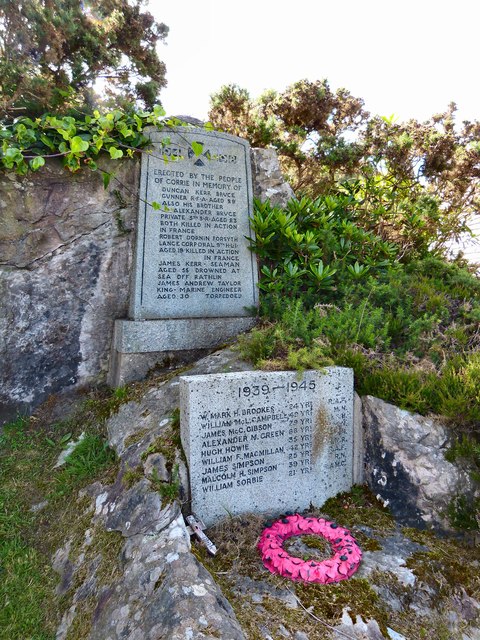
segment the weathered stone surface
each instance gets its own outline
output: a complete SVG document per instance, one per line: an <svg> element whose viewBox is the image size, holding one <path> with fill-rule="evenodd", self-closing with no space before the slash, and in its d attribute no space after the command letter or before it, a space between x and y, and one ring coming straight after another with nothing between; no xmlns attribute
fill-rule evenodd
<svg viewBox="0 0 480 640"><path fill-rule="evenodd" d="M136 162L114 165L118 178L126 187L116 184L105 191L100 173L84 171L71 175L57 163L51 161L37 173L23 178L9 174L0 175L0 295L2 300L0 368L0 423L20 411L28 411L52 394L72 385L86 383L106 370L114 319L125 314L128 302L128 277L131 260L130 234L136 211L136 203L129 200L128 189L135 189L138 176ZM111 163L106 159L103 166L110 171Z"/></svg>
<svg viewBox="0 0 480 640"><path fill-rule="evenodd" d="M107 531L120 531L125 538L138 534L152 534L162 530L179 514L179 508L176 502L163 507L161 498L158 492L152 490L150 482L144 478L126 492L123 488L120 492L115 491L115 484L112 490L96 498L96 514L105 516L104 523Z"/></svg>
<svg viewBox="0 0 480 640"><path fill-rule="evenodd" d="M148 453L147 449L171 427L173 409L179 406L179 382L177 377L148 390L139 402L127 402L107 423L110 444L120 456L120 469L117 479L112 485L106 486L96 483L80 493L91 498L93 502L92 520L81 549L72 556L72 543L68 543L55 554L54 567L61 575L60 593L72 600L57 631L57 640L66 640L72 625L84 611L85 603L94 601L95 605L85 618L92 621L89 640L182 640L186 638L212 640L219 637L240 640L245 638L231 607L210 575L190 552L190 540L177 502L165 505L149 479L154 467L158 472L158 480L168 481L172 479L162 454ZM99 575L103 553L91 553L99 528L113 535L119 531L124 539L118 560L120 574L105 584ZM190 372L201 373L243 369L249 366L230 350L224 350L197 362ZM178 451L174 463L179 465L181 488L188 500L188 474ZM148 477L139 478L131 487L125 481L127 469ZM84 576L78 585L78 575Z"/></svg>
<svg viewBox="0 0 480 640"><path fill-rule="evenodd" d="M364 483L364 443L363 424L362 401L359 395L354 391L353 425L353 484L360 485Z"/></svg>
<svg viewBox="0 0 480 640"><path fill-rule="evenodd" d="M154 477L162 481L168 481L169 477L165 456L159 453L153 453L147 457L143 465L144 473L147 478Z"/></svg>
<svg viewBox="0 0 480 640"><path fill-rule="evenodd" d="M395 575L398 581L405 586L414 586L416 582L416 577L412 570L406 566L407 560L413 553L427 550L425 547L408 539L398 530L394 534L377 540L380 544L382 549L374 551L364 551L361 564L356 574L357 577L370 578L374 571L384 572L390 572ZM357 528L364 531L369 528L361 526Z"/></svg>
<svg viewBox="0 0 480 640"><path fill-rule="evenodd" d="M445 512L450 501L455 495L473 490L468 474L443 458L450 437L445 427L437 420L410 413L371 396L362 397L364 414L366 481L399 521L412 526L448 528Z"/></svg>
<svg viewBox="0 0 480 640"><path fill-rule="evenodd" d="M112 180L108 190L104 190L101 173L85 170L71 174L54 161L49 161L39 172L23 177L4 172L0 177L0 296L3 304L0 319L0 423L15 417L18 412L30 412L50 395L72 387L103 379L108 368L114 320L127 317L134 234L138 203L135 196L139 182L139 166L135 161L113 162L104 157L100 168L114 172L118 180ZM172 354L161 351L136 355L114 352L112 363L120 359L118 375L109 382L114 387L140 378ZM224 338L219 336L218 347Z"/></svg>
<svg viewBox="0 0 480 640"><path fill-rule="evenodd" d="M90 640L178 640L190 637L201 638L227 637L233 640L244 638L230 606L207 571L202 567L190 552L190 541L182 517L175 518L160 534L138 535L129 538L123 551L124 567L123 579L112 590L110 597L95 612L95 624L89 636Z"/></svg>
<svg viewBox="0 0 480 640"><path fill-rule="evenodd" d="M291 187L284 179L281 172L277 155L275 149L253 148L251 151L253 174L253 180L254 196L258 198L262 201L269 199L273 205L284 207L290 199L294 197L294 193Z"/></svg>
<svg viewBox="0 0 480 640"><path fill-rule="evenodd" d="M107 423L110 444L119 455L121 469L114 484L104 487L98 482L81 493L93 500L92 522L79 553L73 555L70 542L55 555L54 566L61 576L61 594L72 599L57 631L57 640L65 640L72 626L84 610L87 602L96 604L85 619L92 621L89 640L182 640L186 638L212 640L219 637L240 640L245 638L231 607L210 575L190 552L190 540L177 502L164 505L159 494L146 476L129 486L124 482L127 469L150 476L153 468L160 469L159 480L172 480L161 453L147 453L148 448L170 428L173 410L179 403L179 380L174 378L146 392L140 401L126 403ZM124 539L119 558L120 574L105 584L99 574L102 563L102 554L89 553L99 529L112 533L120 532ZM197 362L191 373L215 372L248 367L235 352L225 350ZM188 480L184 463L178 453L175 460L180 466L180 480L185 484ZM78 575L85 576L78 585Z"/></svg>
<svg viewBox="0 0 480 640"><path fill-rule="evenodd" d="M360 615L355 616L355 622L350 615L348 608L345 608L342 613L341 624L336 627L332 637L339 640L346 636L354 640L384 640L384 637L376 620L371 619L366 622L364 622Z"/></svg>
<svg viewBox="0 0 480 640"><path fill-rule="evenodd" d="M253 372L181 377L181 437L190 473L193 510L209 525L228 514L252 512L273 514L288 510L301 512L311 504L320 505L328 498L351 488L353 481L353 370L337 367L329 367L322 371L290 372Z"/></svg>
<svg viewBox="0 0 480 640"><path fill-rule="evenodd" d="M161 352L217 348L221 345L236 338L239 334L252 328L256 322L255 318L245 317L247 318L236 317L238 318L179 318L174 320L148 321L140 322L121 320L115 322L114 347L121 353L134 353Z"/></svg>

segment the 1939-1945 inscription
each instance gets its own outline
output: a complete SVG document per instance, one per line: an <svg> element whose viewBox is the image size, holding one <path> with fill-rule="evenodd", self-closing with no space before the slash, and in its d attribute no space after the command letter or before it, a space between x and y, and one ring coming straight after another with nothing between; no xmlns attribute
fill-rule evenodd
<svg viewBox="0 0 480 640"><path fill-rule="evenodd" d="M230 513L240 513L251 510L261 512L302 509L312 504L321 504L329 497L351 487L353 475L353 377L351 370L332 366L324 372L307 371L300 380L295 372L254 372L185 377L181 379L182 423L182 441L190 467L193 510L208 522Z"/></svg>
<svg viewBox="0 0 480 640"><path fill-rule="evenodd" d="M248 142L235 137L215 132L178 128L168 133L168 145L163 144L165 133L155 132L151 134L153 151L143 157L140 212L132 316L139 319L241 316L248 315L247 308L255 305L257 300L256 281L257 277L255 260L248 248L247 238L251 235L249 219L252 209L252 198L249 151ZM160 205L160 209L154 209L151 205L154 201ZM202 149L198 156L193 149Z"/></svg>

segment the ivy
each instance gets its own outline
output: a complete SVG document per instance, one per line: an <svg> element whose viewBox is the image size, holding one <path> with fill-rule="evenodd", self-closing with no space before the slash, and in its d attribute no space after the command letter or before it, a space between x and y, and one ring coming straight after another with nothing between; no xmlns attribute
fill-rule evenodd
<svg viewBox="0 0 480 640"><path fill-rule="evenodd" d="M175 118L166 118L162 107L155 105L152 111L125 112L117 109L104 113L95 110L92 114L83 114L79 117L67 116L61 117L49 114L33 119L26 117L17 118L11 123L0 123L0 168L22 175L39 170L48 158L60 158L65 168L72 172L78 171L83 166L87 166L91 171L100 170L96 161L101 153L108 153L111 159L130 158L150 143L144 128L153 126L160 130L186 124ZM110 175L104 172L104 186L108 186ZM167 135L162 142L167 146L170 141ZM198 156L202 149L194 148L194 153Z"/></svg>

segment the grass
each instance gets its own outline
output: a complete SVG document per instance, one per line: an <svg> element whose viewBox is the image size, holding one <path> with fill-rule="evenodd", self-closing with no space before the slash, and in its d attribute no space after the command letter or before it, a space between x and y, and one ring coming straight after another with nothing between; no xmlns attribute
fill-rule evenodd
<svg viewBox="0 0 480 640"><path fill-rule="evenodd" d="M45 607L51 598L55 582L55 578L47 558L28 543L23 541L20 533L14 534L11 529L8 539L3 539L0 545L0 638L11 640L50 640L54 638L55 623L51 620L45 619Z"/></svg>
<svg viewBox="0 0 480 640"><path fill-rule="evenodd" d="M115 463L116 458L114 453L108 446L105 440L100 435L93 433L87 433L67 458L64 468L56 475L53 496L62 496L71 493L75 487L92 479L101 474L104 469Z"/></svg>
<svg viewBox="0 0 480 640"><path fill-rule="evenodd" d="M58 579L51 566L51 556L68 538L76 536L76 527L82 528L81 508L76 499L79 490L93 480L110 481L116 467L115 457L106 445L104 426L106 418L118 407L123 398L117 393L93 391L69 419L52 424L48 423L49 408L32 418L21 417L4 427L0 440L0 640L53 640L62 612L62 604L54 592ZM85 437L67 459L64 466L57 469L53 468L59 454L70 440L77 439L81 432L85 432ZM39 511L32 511L32 506L47 502ZM85 534L83 529L78 534L79 539Z"/></svg>
<svg viewBox="0 0 480 640"><path fill-rule="evenodd" d="M47 555L36 547L33 539L39 515L30 512L31 504L45 497L42 491L43 480L42 475L46 466L51 466L55 455L52 448L44 442L36 449L36 438L30 437L28 420L20 418L13 423L5 427L1 438L0 461L0 638L16 640L49 640L54 637L55 622L45 618L45 604L51 598L56 580ZM32 484L36 487L34 491L29 490Z"/></svg>

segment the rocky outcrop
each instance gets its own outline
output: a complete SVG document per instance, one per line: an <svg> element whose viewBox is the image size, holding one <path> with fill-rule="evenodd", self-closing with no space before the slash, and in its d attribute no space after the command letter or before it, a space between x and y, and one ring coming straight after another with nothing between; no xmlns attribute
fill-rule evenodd
<svg viewBox="0 0 480 640"><path fill-rule="evenodd" d="M269 199L272 205L284 207L290 199L294 197L294 193L289 184L285 182L280 169L278 157L274 148L253 148L251 151L253 184L254 196L258 198L262 201Z"/></svg>
<svg viewBox="0 0 480 640"><path fill-rule="evenodd" d="M131 254L131 230L134 224L137 203L135 193L137 181L137 162L114 164L118 181L112 180L109 190L104 190L101 172L84 171L71 175L58 163L50 162L37 173L23 178L10 174L0 175L0 294L2 302L0 372L0 423L16 414L35 407L50 395L70 386L90 382L106 369L114 319L126 314L127 308ZM108 171L113 170L112 163L105 159L101 167Z"/></svg>
<svg viewBox="0 0 480 640"><path fill-rule="evenodd" d="M134 233L138 203L139 162L134 160L115 162L103 158L100 169L116 173L107 190L103 187L102 173L83 170L71 175L59 162L49 161L39 172L22 177L9 173L0 174L0 292L2 311L0 318L0 424L22 413L29 413L50 395L69 388L103 380L108 369L114 321L127 316ZM283 203L294 194L283 181L274 150L253 150L253 175L256 193L260 198L272 197L274 204ZM157 358L143 362L142 374L157 362Z"/></svg>
<svg viewBox="0 0 480 640"><path fill-rule="evenodd" d="M400 522L409 525L424 528L449 528L445 513L450 502L456 495L474 491L472 483L467 473L445 459L444 455L448 446L449 436L447 429L438 419L427 418L404 410L374 397L367 396L362 398L365 447L365 479L372 489Z"/></svg>
<svg viewBox="0 0 480 640"><path fill-rule="evenodd" d="M369 508L364 510L366 520L350 529L365 545L362 565L352 580L350 596L355 597L355 583L359 590L359 598L378 596L381 606L375 608L382 618L362 617L357 602L352 610L345 609L339 626L318 626L322 621L307 607L306 592L297 592L295 583L273 584L258 559L256 566L248 559L256 545L255 518L230 518L223 526L229 542L222 547L222 525L208 533L221 550L215 560L203 566L191 551L190 540L178 503L188 503L188 473L179 451L173 451L174 410L179 404L179 381L177 375L146 390L138 400L124 404L107 422L109 443L120 459L116 480L111 485L93 484L79 496L78 517L83 526L55 555L54 566L61 576L58 591L67 607L57 633L57 640L68 640L80 627L79 637L95 640L154 640L215 639L243 640L246 636L214 576L219 574L241 620L254 619L259 638L290 638L294 640L315 640L319 632L338 637L405 640L413 635L400 633L405 621L413 621L410 627L444 625L452 639L474 640L478 634L477 622L480 604L462 589L442 598L442 606L436 611L444 579L426 584L430 574L424 572L429 547L409 539L391 518L382 516L376 525L368 521ZM442 473L461 481L443 463L442 446L446 439L445 429L432 421L403 411L372 397L362 399L366 438L367 476L378 495L391 506L402 524L420 516L422 524L435 522L438 506L434 493L443 483ZM204 358L182 375L248 370L250 366L228 348ZM161 487L176 482L171 470L178 464L180 501L167 501L161 497ZM230 551L237 559L245 553L251 577L224 558ZM316 547L301 548L295 555L314 555ZM386 619L393 621L385 637L379 632ZM226 571L214 563L217 559L232 568ZM292 619L290 614L305 610L305 615ZM344 503L346 516L354 503ZM429 535L426 544L438 544ZM419 477L414 475L415 464L419 467ZM271 602L277 615L271 618ZM374 484L380 476L388 481ZM253 527L249 535L240 532ZM417 502L406 500L409 493Z"/></svg>
<svg viewBox="0 0 480 640"><path fill-rule="evenodd" d="M84 637L90 640L170 640L227 638L231 640L244 640L244 635L231 607L212 577L191 552L190 540L178 501L169 502L161 497L158 487L175 481L171 468L178 464L180 482L179 491L182 502L188 499L188 474L180 453L172 451L171 435L173 411L179 404L179 383L177 376L148 390L139 401L126 403L108 422L109 445L117 452L120 461L118 474L114 483L107 486L97 483L89 487L79 498L88 502L78 516L87 523L85 535L80 541L71 539L55 554L54 567L61 577L58 593L70 602L57 631L57 640L67 640L78 625L82 625ZM213 373L244 369L249 366L230 350L224 350L197 362L188 373ZM170 451L168 461L165 452L167 447Z"/></svg>

